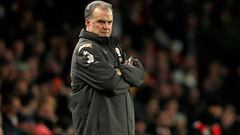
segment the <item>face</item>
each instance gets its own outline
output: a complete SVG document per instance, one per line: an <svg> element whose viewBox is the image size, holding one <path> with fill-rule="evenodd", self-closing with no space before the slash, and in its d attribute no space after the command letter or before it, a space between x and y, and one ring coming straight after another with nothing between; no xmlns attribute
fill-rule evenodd
<svg viewBox="0 0 240 135"><path fill-rule="evenodd" d="M94 9L92 16L89 20L88 17L85 22L87 32L88 31L96 34L100 37L108 37L110 36L112 32L112 28L113 16L112 12L109 8L109 10L98 8Z"/></svg>

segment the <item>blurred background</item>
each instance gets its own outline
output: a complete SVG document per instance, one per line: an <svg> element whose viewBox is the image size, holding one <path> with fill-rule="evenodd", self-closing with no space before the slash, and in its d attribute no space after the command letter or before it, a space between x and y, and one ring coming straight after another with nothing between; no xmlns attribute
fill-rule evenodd
<svg viewBox="0 0 240 135"><path fill-rule="evenodd" d="M127 55L141 60L145 68L147 74L144 85L137 89L131 89L135 106L136 122L136 135L240 135L240 63L238 59L240 55L240 1L235 0L111 0L114 10L114 22L113 35L118 37ZM71 126L71 115L68 108L68 96L71 91L70 84L70 67L72 52L78 40L79 31L84 27L84 8L91 0L78 1L74 0L63 1L55 0L0 0L0 97L1 101L0 134L11 135L73 135L73 130Z"/></svg>

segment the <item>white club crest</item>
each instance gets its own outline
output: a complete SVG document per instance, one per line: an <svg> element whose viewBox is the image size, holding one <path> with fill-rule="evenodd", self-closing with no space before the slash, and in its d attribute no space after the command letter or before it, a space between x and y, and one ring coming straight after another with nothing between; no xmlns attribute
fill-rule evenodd
<svg viewBox="0 0 240 135"><path fill-rule="evenodd" d="M115 50L118 56L121 57L121 54L119 49L117 48L115 48Z"/></svg>
<svg viewBox="0 0 240 135"><path fill-rule="evenodd" d="M120 48L115 48L115 50L119 58L119 60L122 64L123 60L121 56L121 53L119 49Z"/></svg>

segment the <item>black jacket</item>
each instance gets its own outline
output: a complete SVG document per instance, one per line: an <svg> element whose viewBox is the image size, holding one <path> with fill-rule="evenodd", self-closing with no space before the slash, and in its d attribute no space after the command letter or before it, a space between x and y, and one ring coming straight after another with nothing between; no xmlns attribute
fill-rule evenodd
<svg viewBox="0 0 240 135"><path fill-rule="evenodd" d="M134 135L134 122L134 112L132 100L129 91L129 86L140 86L143 82L144 76L144 72L140 62L138 60L134 66L123 64L126 58L125 58L124 54L118 44L117 40L111 37L107 38L101 38L94 34L86 31L83 29L80 34L80 38L73 53L71 67L71 84L73 92L70 96L73 125L76 135ZM122 75L118 75L116 71L118 67L122 73Z"/></svg>

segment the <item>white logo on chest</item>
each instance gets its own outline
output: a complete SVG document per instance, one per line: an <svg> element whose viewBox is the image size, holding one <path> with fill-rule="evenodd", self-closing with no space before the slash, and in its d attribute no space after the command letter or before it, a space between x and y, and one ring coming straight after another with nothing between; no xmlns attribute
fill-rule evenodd
<svg viewBox="0 0 240 135"><path fill-rule="evenodd" d="M119 58L119 61L122 62L123 61L120 50L118 49L120 48L115 48L115 52L116 52Z"/></svg>
<svg viewBox="0 0 240 135"><path fill-rule="evenodd" d="M115 50L118 56L121 57L121 54L119 49L117 48L115 48Z"/></svg>

